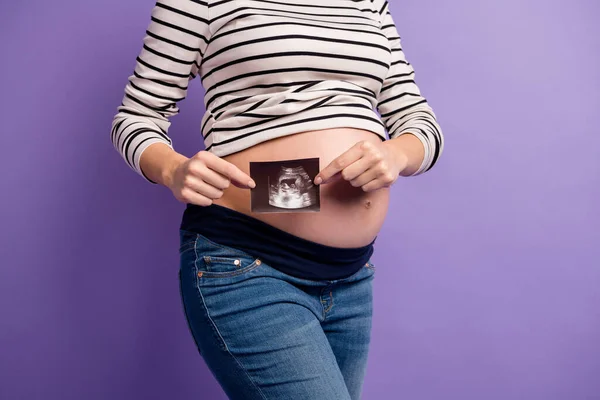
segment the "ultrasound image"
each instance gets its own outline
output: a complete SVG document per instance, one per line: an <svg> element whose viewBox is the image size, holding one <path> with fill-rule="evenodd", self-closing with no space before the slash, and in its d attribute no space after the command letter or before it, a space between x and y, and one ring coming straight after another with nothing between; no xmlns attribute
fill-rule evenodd
<svg viewBox="0 0 600 400"><path fill-rule="evenodd" d="M276 207L288 209L293 209L309 207L316 203L316 187L312 182L308 174L302 166L292 167L287 167L281 166L277 179L274 183L269 183L269 204Z"/></svg>
<svg viewBox="0 0 600 400"><path fill-rule="evenodd" d="M257 185L251 192L251 211L256 212L303 212L320 210L319 186L313 184L313 180L319 171L319 159L315 158L305 159L258 162L250 162L250 175Z"/></svg>

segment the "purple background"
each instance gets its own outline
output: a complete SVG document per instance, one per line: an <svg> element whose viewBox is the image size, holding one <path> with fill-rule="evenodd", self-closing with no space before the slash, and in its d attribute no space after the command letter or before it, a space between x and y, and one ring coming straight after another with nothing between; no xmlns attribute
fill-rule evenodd
<svg viewBox="0 0 600 400"><path fill-rule="evenodd" d="M599 109L600 105L600 47L599 2L591 0L549 0L459 1L394 0L392 6L408 57L417 69L417 80L436 112L447 138L446 152L436 167L423 177L398 180L393 189L393 204L376 248L375 312L372 348L364 390L364 399L559 400L600 399L600 213ZM148 184L129 170L109 143L110 124L139 50L153 2L147 0L33 1L0 3L2 186L0 244L0 395L1 399L225 399L197 352L184 321L177 286L177 230L182 207L165 188ZM189 156L199 150L202 90L196 81L171 129L176 148Z"/></svg>

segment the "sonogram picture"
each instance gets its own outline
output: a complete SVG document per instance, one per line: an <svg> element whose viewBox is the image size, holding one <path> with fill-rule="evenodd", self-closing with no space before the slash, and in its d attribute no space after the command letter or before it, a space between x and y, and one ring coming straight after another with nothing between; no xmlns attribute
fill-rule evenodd
<svg viewBox="0 0 600 400"><path fill-rule="evenodd" d="M256 186L251 193L251 211L263 213L274 212L314 212L320 210L319 186L313 184L313 180L319 171L319 158L314 158L257 162L250 162L250 176L256 182Z"/></svg>

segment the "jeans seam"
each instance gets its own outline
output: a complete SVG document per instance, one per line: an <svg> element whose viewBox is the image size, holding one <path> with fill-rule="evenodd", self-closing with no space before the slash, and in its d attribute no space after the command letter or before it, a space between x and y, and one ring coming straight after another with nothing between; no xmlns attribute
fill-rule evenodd
<svg viewBox="0 0 600 400"><path fill-rule="evenodd" d="M329 283L329 284L321 289L320 301L322 305L322 317L324 322L327 318L327 314L331 309L333 306L333 293L332 295L333 287L333 283ZM322 297L325 292L329 292L330 303L328 307L326 309L324 306L325 302L324 304Z"/></svg>
<svg viewBox="0 0 600 400"><path fill-rule="evenodd" d="M253 270L259 267L261 264L258 263L259 259L255 259L252 263L245 267L236 270L225 272L202 271L203 273L203 277L207 279L213 279L233 277L248 273Z"/></svg>
<svg viewBox="0 0 600 400"><path fill-rule="evenodd" d="M179 253L182 253L188 251L192 249L194 245L194 242L190 242L188 243L187 243L182 246L180 246L179 251Z"/></svg>
<svg viewBox="0 0 600 400"><path fill-rule="evenodd" d="M260 388L252 378L248 372L243 366L239 360L232 354L227 345L219 330L211 316L202 293L198 280L197 271L198 271L197 264L198 258L197 245L196 245L199 237L199 235L194 243L194 248L196 259L195 257L194 266L196 270L196 289L199 294L204 308L207 316L213 328L217 333L228 354L229 354L244 373L252 384L258 391L261 396L264 400L267 400L267 398L264 394Z"/></svg>
<svg viewBox="0 0 600 400"><path fill-rule="evenodd" d="M183 287L183 283L182 270L180 269L178 273L179 275L179 288L180 296L182 300L183 304L183 312L187 323L188 329L190 336L194 337L191 320L186 309L184 300ZM199 346L197 346L198 351L201 356L202 352Z"/></svg>
<svg viewBox="0 0 600 400"><path fill-rule="evenodd" d="M326 313L330 311L334 304L333 296L332 294L332 290L329 291L330 295L330 299L331 303L330 303L329 308L328 306L326 310L325 308L325 311Z"/></svg>

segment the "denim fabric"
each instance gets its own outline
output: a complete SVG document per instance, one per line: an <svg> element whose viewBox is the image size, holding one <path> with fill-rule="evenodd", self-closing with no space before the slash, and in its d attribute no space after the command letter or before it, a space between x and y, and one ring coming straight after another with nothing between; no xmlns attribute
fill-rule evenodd
<svg viewBox="0 0 600 400"><path fill-rule="evenodd" d="M375 268L369 261L357 272L347 278L331 280L309 280L288 275L238 249L216 243L197 233L181 230L180 263L179 277L182 302L190 330L199 351L211 372L230 399L340 400L359 399L365 375L371 331L373 302L372 290Z"/></svg>

